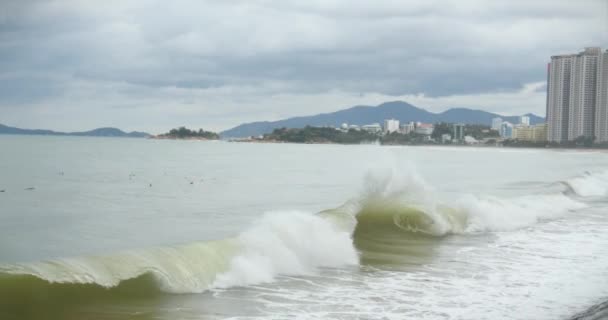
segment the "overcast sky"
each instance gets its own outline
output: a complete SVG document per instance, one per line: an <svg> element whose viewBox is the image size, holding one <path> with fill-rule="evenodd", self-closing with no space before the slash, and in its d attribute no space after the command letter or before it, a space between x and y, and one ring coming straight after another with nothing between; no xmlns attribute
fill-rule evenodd
<svg viewBox="0 0 608 320"><path fill-rule="evenodd" d="M454 107L469 107L510 115L531 112L545 116L546 65L551 55L578 52L586 46L608 47L608 0L465 0L451 1L259 0L155 1L131 0L77 1L0 0L0 123L29 128L47 128L61 130L82 130L105 126L159 133L180 125L220 131L248 121L269 120L334 111L356 105L376 105L386 101L403 100L435 112Z"/></svg>

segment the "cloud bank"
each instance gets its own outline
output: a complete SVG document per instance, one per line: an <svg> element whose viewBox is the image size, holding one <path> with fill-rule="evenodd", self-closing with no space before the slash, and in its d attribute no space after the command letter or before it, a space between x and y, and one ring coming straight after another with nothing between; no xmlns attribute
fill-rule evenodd
<svg viewBox="0 0 608 320"><path fill-rule="evenodd" d="M27 127L41 127L65 130L78 130L109 125L131 130L163 131L182 124L216 130L225 129L244 121L273 120L285 117L333 111L354 105L373 105L392 100L404 100L432 111L441 111L451 107L472 107L505 114L537 113L544 116L546 65L551 55L579 51L586 46L608 46L608 2L600 0L562 1L488 1L476 0L454 1L294 1L251 0L247 1L140 1L132 0L95 2L71 0L51 1L10 1L0 4L0 122Z"/></svg>

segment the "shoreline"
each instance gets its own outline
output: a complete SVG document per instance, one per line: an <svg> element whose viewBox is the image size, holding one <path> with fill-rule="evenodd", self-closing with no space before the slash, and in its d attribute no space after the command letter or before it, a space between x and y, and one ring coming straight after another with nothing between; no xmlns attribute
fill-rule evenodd
<svg viewBox="0 0 608 320"><path fill-rule="evenodd" d="M222 139L210 139L202 137L184 137L164 136L150 136L152 137L148 137L148 139L159 140L186 140L205 141L218 141Z"/></svg>
<svg viewBox="0 0 608 320"><path fill-rule="evenodd" d="M542 147L526 146L502 146L478 144L385 144L370 142L356 143L350 144L346 143L326 142L296 142L273 140L241 140L219 139L223 141L240 143L281 144L312 145L342 145L353 146L357 145L370 146L394 147L398 146L409 147L446 147L469 148L482 148L505 149L520 149L543 150L550 150L587 151L608 152L608 148L595 148L583 147L579 148L575 147L556 147L546 146Z"/></svg>

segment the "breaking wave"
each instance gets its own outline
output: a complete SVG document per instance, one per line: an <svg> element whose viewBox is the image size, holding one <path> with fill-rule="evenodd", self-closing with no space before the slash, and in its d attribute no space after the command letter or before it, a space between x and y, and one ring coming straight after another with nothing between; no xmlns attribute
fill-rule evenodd
<svg viewBox="0 0 608 320"><path fill-rule="evenodd" d="M451 234L469 234L513 230L532 225L543 220L554 219L584 207L584 203L564 193L547 194L506 199L479 195L465 195L456 200L442 202L437 193L416 174L401 175L389 172L368 175L361 195L337 208L326 210L316 214L292 211L267 213L252 226L237 237L223 240L130 251L102 256L67 258L39 262L0 265L0 307L31 309L29 303L54 303L53 299L72 302L89 297L106 297L148 295L167 293L196 293L216 288L224 288L272 281L279 275L294 275L311 274L324 267L340 267L362 263L416 263L427 257L443 238ZM608 186L608 173L586 175L569 180L567 184L578 196L605 196Z"/></svg>
<svg viewBox="0 0 608 320"><path fill-rule="evenodd" d="M587 172L583 175L578 177L575 177L566 181L562 182L568 189L568 191L576 195L583 197L597 197L608 196L608 171L595 173Z"/></svg>

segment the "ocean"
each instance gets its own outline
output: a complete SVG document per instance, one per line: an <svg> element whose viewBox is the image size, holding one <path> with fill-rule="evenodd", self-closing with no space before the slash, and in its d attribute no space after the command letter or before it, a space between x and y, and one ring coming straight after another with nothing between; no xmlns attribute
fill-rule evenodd
<svg viewBox="0 0 608 320"><path fill-rule="evenodd" d="M415 147L364 145L304 145L105 138L27 136L0 136L0 319L438 319L608 319L608 153L598 151L455 147Z"/></svg>

